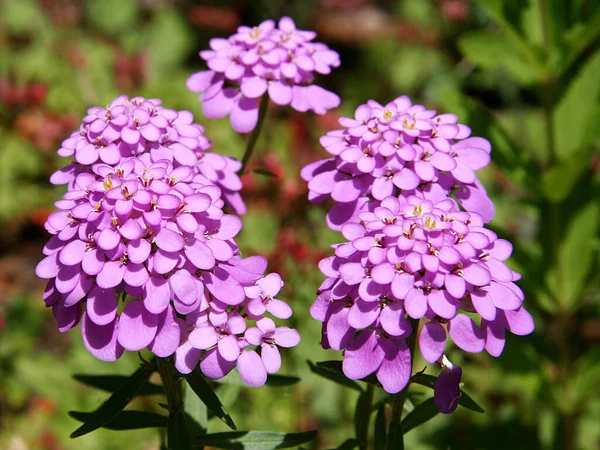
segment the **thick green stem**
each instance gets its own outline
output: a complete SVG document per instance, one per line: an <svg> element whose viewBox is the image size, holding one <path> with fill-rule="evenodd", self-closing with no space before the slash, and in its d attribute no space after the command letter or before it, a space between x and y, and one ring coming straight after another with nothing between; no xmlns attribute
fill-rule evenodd
<svg viewBox="0 0 600 450"><path fill-rule="evenodd" d="M242 175L251 157L257 141L261 131L262 125L266 116L267 111L269 102L269 97L266 92L261 99L259 108L258 119L256 126L252 132L247 144L242 160L242 168L238 171L238 175Z"/></svg>
<svg viewBox="0 0 600 450"><path fill-rule="evenodd" d="M390 422L390 428L395 424L401 424L402 415L410 384L410 381L403 390L396 395L394 400ZM410 350L411 360L411 375L412 373L412 369L419 325L420 319L411 319L412 332L408 339L408 345Z"/></svg>
<svg viewBox="0 0 600 450"><path fill-rule="evenodd" d="M359 443L359 450L368 450L369 446L369 426L372 409L372 404L374 393L374 386L370 384L367 387L367 391L362 394L357 404L357 411L355 412L356 418L358 424L356 432L356 436Z"/></svg>
<svg viewBox="0 0 600 450"><path fill-rule="evenodd" d="M170 413L176 413L183 410L183 397L181 379L172 361L168 359L161 358L157 358L157 366L166 395Z"/></svg>

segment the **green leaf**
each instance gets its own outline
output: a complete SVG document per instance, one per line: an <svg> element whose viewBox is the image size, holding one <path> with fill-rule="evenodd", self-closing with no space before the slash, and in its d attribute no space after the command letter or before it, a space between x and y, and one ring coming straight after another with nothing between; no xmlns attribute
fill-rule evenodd
<svg viewBox="0 0 600 450"><path fill-rule="evenodd" d="M186 423L186 415L184 411L180 411L175 413L171 413L168 418L167 437L168 435L168 450L191 450L192 447Z"/></svg>
<svg viewBox="0 0 600 450"><path fill-rule="evenodd" d="M461 388L461 395L459 401L459 405L467 409L480 413L485 413L484 409L480 406L465 392ZM417 373L411 378L411 382L427 387L434 390L435 383L438 377L422 373Z"/></svg>
<svg viewBox="0 0 600 450"><path fill-rule="evenodd" d="M207 382L202 374L197 370L186 375L185 378L188 384L196 394L214 415L219 418L232 429L236 431L236 427L231 417L224 407L212 388Z"/></svg>
<svg viewBox="0 0 600 450"><path fill-rule="evenodd" d="M194 448L201 446L211 446L223 449L246 450L267 450L294 447L310 441L316 437L318 431L312 431L297 433L287 433L260 431L240 431L236 432L231 432L208 434L194 441Z"/></svg>
<svg viewBox="0 0 600 450"><path fill-rule="evenodd" d="M315 366L311 361L307 361L311 371L316 374L343 386L348 387L362 393L363 390L358 383L354 381L349 379L339 370L331 365L328 366L326 363L342 363L338 361L329 361L318 363Z"/></svg>
<svg viewBox="0 0 600 450"><path fill-rule="evenodd" d="M600 84L597 77L600 72L600 49L589 60L581 69L560 100L553 114L556 151L558 158L562 160L572 156L576 152L589 144L588 138L590 128L597 128L597 115L600 93Z"/></svg>
<svg viewBox="0 0 600 450"><path fill-rule="evenodd" d="M208 414L207 407L195 393L189 385L185 386L184 399L184 408L187 428L191 439L206 434L208 423Z"/></svg>
<svg viewBox="0 0 600 450"><path fill-rule="evenodd" d="M284 387L294 385L300 381L300 377L282 375L270 374L267 379L266 384L267 386L276 387Z"/></svg>
<svg viewBox="0 0 600 450"><path fill-rule="evenodd" d="M588 48L595 43L600 36L600 10L598 10L591 19L584 24L578 23L574 30L569 30L566 34L566 39L568 47L568 52L566 57L560 66L561 72L565 73L571 66L586 50Z"/></svg>
<svg viewBox="0 0 600 450"><path fill-rule="evenodd" d="M383 403L379 406L375 420L374 431L374 450L385 450L386 446L387 434L386 426L385 405Z"/></svg>
<svg viewBox="0 0 600 450"><path fill-rule="evenodd" d="M118 35L132 28L135 28L135 24L139 15L139 3L119 0L104 0L100 1L89 1L85 2L87 19L96 27L103 32L114 35Z"/></svg>
<svg viewBox="0 0 600 450"><path fill-rule="evenodd" d="M71 434L70 437L75 438L82 436L102 427L116 418L117 416L138 393L147 382L154 369L151 365L145 365L132 374L117 391L95 411L90 414L89 420Z"/></svg>
<svg viewBox="0 0 600 450"><path fill-rule="evenodd" d="M365 442L368 440L369 426L372 409L373 391L374 389L371 385L367 390L362 392L358 397L354 415L354 419L355 435L359 442Z"/></svg>
<svg viewBox="0 0 600 450"><path fill-rule="evenodd" d="M353 438L350 438L346 440L341 444L334 450L351 450L359 446L359 443L357 439Z"/></svg>
<svg viewBox="0 0 600 450"><path fill-rule="evenodd" d="M387 436L386 446L386 450L404 450L404 445L402 423L390 423L389 430Z"/></svg>
<svg viewBox="0 0 600 450"><path fill-rule="evenodd" d="M527 55L522 52L514 43L512 39L506 34L493 34L488 31L475 31L463 35L459 42L459 48L464 55L471 63L484 69L492 70L503 69L513 77L517 82L527 85L536 83L540 81L544 78L544 73L536 64L532 64Z"/></svg>
<svg viewBox="0 0 600 450"><path fill-rule="evenodd" d="M570 222L566 231L559 251L560 267L560 274L562 290L559 294L559 299L566 307L570 307L581 302L580 296L585 287L587 278L593 266L594 261L598 253L598 240L597 235L600 222L600 205L597 201L590 203L581 209Z"/></svg>
<svg viewBox="0 0 600 450"><path fill-rule="evenodd" d="M432 397L415 406L413 411L406 416L402 421L402 427L404 434L408 433L412 429L428 421L440 413L434 402L434 398Z"/></svg>
<svg viewBox="0 0 600 450"><path fill-rule="evenodd" d="M76 374L72 377L83 384L111 393L115 392L126 382L129 377L121 375L96 375ZM164 390L162 386L149 382L140 389L137 395L164 395Z"/></svg>
<svg viewBox="0 0 600 450"><path fill-rule="evenodd" d="M258 169L254 169L252 172L257 174L266 176L271 177L275 177L276 179L277 175L276 174L266 169L262 168L256 168Z"/></svg>
<svg viewBox="0 0 600 450"><path fill-rule="evenodd" d="M557 164L542 174L542 189L545 196L549 200L554 203L559 203L566 199L577 183L579 179L589 168L589 160L594 154L586 149L582 154L574 155L566 160Z"/></svg>
<svg viewBox="0 0 600 450"><path fill-rule="evenodd" d="M166 427L167 425L167 416L155 413L143 411L138 411L126 410L121 412L111 421L101 427L104 428L114 430L128 430L145 428ZM91 418L93 413L73 411L69 411L69 415L80 422L88 422Z"/></svg>

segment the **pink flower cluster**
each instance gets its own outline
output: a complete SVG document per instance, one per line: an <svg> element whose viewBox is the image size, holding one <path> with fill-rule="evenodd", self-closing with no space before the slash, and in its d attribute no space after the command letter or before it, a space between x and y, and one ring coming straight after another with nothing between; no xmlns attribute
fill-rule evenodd
<svg viewBox="0 0 600 450"><path fill-rule="evenodd" d="M333 157L313 163L303 168L301 175L308 184L310 201L321 202L331 197L336 203L327 216L329 226L338 231L345 222L358 221L358 215L361 211L372 210L386 197L397 193L404 197L413 195L436 202L453 195L463 208L480 214L486 223L493 219L494 207L485 190L474 174L489 163L491 147L486 139L471 136L471 131L467 126L457 123L458 117L452 114L437 114L421 105L413 105L409 97L401 96L384 106L373 100L356 108L354 119L341 118L340 123L345 129L331 131L321 138L320 142Z"/></svg>
<svg viewBox="0 0 600 450"><path fill-rule="evenodd" d="M251 132L257 124L259 103L258 99L266 93L273 102L279 105L290 105L301 113L310 110L323 115L327 110L339 106L340 100L337 95L313 84L315 73L330 74L331 68L340 66L339 55L324 44L311 42L316 36L316 32L298 30L290 17L282 17L276 27L274 21L268 20L253 28L244 26L238 28L237 33L226 39L214 38L209 41L211 49L200 52L201 58L205 60L210 70L195 73L188 79L187 86L191 91L201 93L200 100L203 104L203 111L206 117L214 119L229 115L232 127L239 133Z"/></svg>
<svg viewBox="0 0 600 450"><path fill-rule="evenodd" d="M215 184L221 189L224 200L237 214L245 214L246 207L240 194L242 183L237 174L241 167L241 162L236 159L206 151L211 147L211 143L204 135L204 128L194 122L193 114L188 111L177 111L163 107L160 100L137 97L130 99L126 96L119 96L107 107L93 107L88 110L79 129L63 142L58 154L65 157L72 157L74 161L51 176L51 183L59 184L73 183L77 174L90 171L93 164L102 163L114 166L125 158L148 153L152 162L167 160L175 167L185 165L193 168L194 172L200 176L205 184Z"/></svg>
<svg viewBox="0 0 600 450"><path fill-rule="evenodd" d="M309 184L311 200L322 200L330 196L338 202L329 212L330 227L341 231L347 242L334 245L335 255L321 261L319 266L326 278L311 309L313 318L323 323L322 347L344 351L343 371L350 379L361 379L373 373L388 393L398 393L408 384L411 374L411 355L406 338L417 331L410 325L422 319L418 342L422 356L428 363L437 363L444 369L435 390L436 403L442 412L451 412L456 408L461 370L444 356L448 337L462 350L476 353L484 350L497 357L503 350L506 330L518 335L530 334L534 327L531 315L521 306L524 296L514 282L521 278L504 263L513 247L483 225L493 217L493 207L473 172L489 162L490 144L480 138L469 138L470 129L457 123L456 115L437 115L420 105L412 106L408 97L401 97L384 107L372 101L357 108L356 119L340 119L348 129L329 133L320 140L335 157L309 165L302 171Z"/></svg>
<svg viewBox="0 0 600 450"><path fill-rule="evenodd" d="M290 318L292 311L287 304L275 298L283 284L278 274L264 275L267 263L263 257L242 258L234 239L243 225L237 216L223 213L222 190L199 169L205 154L183 157L194 141L200 141L201 129L187 111L178 112L158 107L159 102L119 97L108 109L91 108L77 137L73 137L64 144L61 153L74 153L76 162L54 176L68 183L68 191L56 205L60 210L49 215L45 228L53 235L43 250L46 256L35 269L39 277L49 279L44 296L45 304L53 309L60 331L68 331L80 322L85 346L97 358L108 361L117 360L125 350L136 351L147 348L159 357L175 356L176 367L186 374L198 365L207 377L216 378L224 377L237 363L242 380L253 386L264 385L268 373L278 371L281 361L278 348L298 345L300 337L296 330L276 326L266 313L282 319ZM119 129L120 137L103 135Z"/></svg>

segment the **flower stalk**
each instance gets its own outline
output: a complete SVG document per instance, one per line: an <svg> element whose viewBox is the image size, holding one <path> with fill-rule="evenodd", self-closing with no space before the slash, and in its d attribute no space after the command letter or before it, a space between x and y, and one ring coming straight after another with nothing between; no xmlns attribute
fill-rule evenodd
<svg viewBox="0 0 600 450"><path fill-rule="evenodd" d="M264 94L261 99L259 109L258 117L258 121L256 126L253 130L248 141L242 160L242 167L238 172L238 176L243 174L250 159L254 150L257 141L261 131L263 123L266 117L269 102L269 98L268 94Z"/></svg>
<svg viewBox="0 0 600 450"><path fill-rule="evenodd" d="M166 395L170 413L172 414L177 413L183 410L183 393L181 383L181 378L172 361L167 358L157 358L157 367Z"/></svg>

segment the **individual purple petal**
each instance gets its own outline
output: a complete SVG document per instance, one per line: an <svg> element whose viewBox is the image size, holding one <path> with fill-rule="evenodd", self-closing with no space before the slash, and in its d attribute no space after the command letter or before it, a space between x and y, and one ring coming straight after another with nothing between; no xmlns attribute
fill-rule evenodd
<svg viewBox="0 0 600 450"><path fill-rule="evenodd" d="M106 289L113 288L121 283L125 274L126 266L120 261L107 261L103 266L101 272L97 275L96 282L99 287Z"/></svg>
<svg viewBox="0 0 600 450"><path fill-rule="evenodd" d="M181 337L181 330L174 310L169 306L159 317L157 332L152 342L149 344L148 349L161 358L167 357L175 353L180 343Z"/></svg>
<svg viewBox="0 0 600 450"><path fill-rule="evenodd" d="M351 379L361 379L376 371L381 365L385 356L385 352L382 347L378 345L376 335L374 330L364 330L346 350L343 362L343 371L346 376Z"/></svg>
<svg viewBox="0 0 600 450"><path fill-rule="evenodd" d="M293 98L293 90L290 86L279 81L270 81L268 89L268 93L270 98L275 104L282 105L286 105L290 104Z"/></svg>
<svg viewBox="0 0 600 450"><path fill-rule="evenodd" d="M226 360L222 358L216 348L208 351L205 355L200 364L200 368L203 374L209 378L214 379L218 379L222 378L230 372L235 365L235 362L226 361ZM239 359L238 361L238 369L239 367Z"/></svg>
<svg viewBox="0 0 600 450"><path fill-rule="evenodd" d="M115 361L123 354L124 349L117 340L118 330L118 322L116 319L106 325L102 326L97 325L89 318L87 314L84 314L82 322L82 335L84 344L87 350L97 358L104 361Z"/></svg>
<svg viewBox="0 0 600 450"><path fill-rule="evenodd" d="M180 373L185 374L191 373L197 367L202 351L191 346L190 341L184 341L181 346L179 346L175 352L175 366Z"/></svg>
<svg viewBox="0 0 600 450"><path fill-rule="evenodd" d="M118 304L116 294L114 289L103 289L95 285L88 294L86 308L87 318L99 326L105 326L112 322L116 318Z"/></svg>
<svg viewBox="0 0 600 450"><path fill-rule="evenodd" d="M258 120L258 104L255 98L241 98L236 102L235 102L231 110L230 119L231 124L234 130L239 133L248 133L254 129Z"/></svg>
<svg viewBox="0 0 600 450"><path fill-rule="evenodd" d="M435 363L442 355L445 349L446 339L446 332L443 326L437 322L428 322L423 327L419 336L419 348L424 359L429 363Z"/></svg>
<svg viewBox="0 0 600 450"><path fill-rule="evenodd" d="M211 347L217 344L218 340L218 335L214 327L208 324L204 326L198 327L191 332L188 338L189 342L196 348L202 349L206 349Z"/></svg>
<svg viewBox="0 0 600 450"><path fill-rule="evenodd" d="M285 327L279 327L274 331L273 336L278 346L286 348L290 348L295 346L299 344L300 340L300 335L297 330L289 328L284 326Z"/></svg>
<svg viewBox="0 0 600 450"><path fill-rule="evenodd" d="M118 341L124 348L130 351L138 351L148 346L155 338L158 326L158 316L147 311L144 307L142 301L131 301L125 307L120 316L118 334Z"/></svg>
<svg viewBox="0 0 600 450"><path fill-rule="evenodd" d="M480 352L484 349L485 343L485 339L484 334L480 328L474 323L472 319L464 314L458 314L456 317L449 321L448 331L451 338L456 345L467 352L474 353Z"/></svg>
<svg viewBox="0 0 600 450"><path fill-rule="evenodd" d="M267 372L270 373L276 373L280 369L281 365L281 356L277 346L268 344L263 344L261 350L261 358Z"/></svg>
<svg viewBox="0 0 600 450"><path fill-rule="evenodd" d="M240 349L236 337L232 335L227 335L218 340L218 350L220 354L225 360L230 361L236 361L240 353Z"/></svg>
<svg viewBox="0 0 600 450"><path fill-rule="evenodd" d="M260 356L255 351L247 350L240 355L237 363L240 376L245 383L251 386L258 387L264 385L267 379L267 372Z"/></svg>
<svg viewBox="0 0 600 450"><path fill-rule="evenodd" d="M455 365L450 368L444 368L436 381L434 387L434 402L442 414L449 414L455 411L458 405L459 399L461 395L460 384L462 373L461 367Z"/></svg>
<svg viewBox="0 0 600 450"><path fill-rule="evenodd" d="M377 378L381 383L385 391L391 394L396 394L406 387L411 375L411 356L409 348L405 341L401 340L383 340L382 345L385 349L385 355L377 374Z"/></svg>
<svg viewBox="0 0 600 450"><path fill-rule="evenodd" d="M175 231L166 228L162 228L156 236L155 241L156 245L162 250L166 252L175 252L179 251L183 249L185 243L183 237Z"/></svg>

